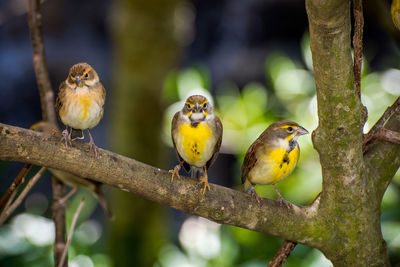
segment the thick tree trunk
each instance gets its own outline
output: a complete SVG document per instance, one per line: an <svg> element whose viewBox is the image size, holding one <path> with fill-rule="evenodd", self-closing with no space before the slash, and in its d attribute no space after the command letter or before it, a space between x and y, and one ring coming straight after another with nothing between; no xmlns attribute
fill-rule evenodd
<svg viewBox="0 0 400 267"><path fill-rule="evenodd" d="M321 195L321 211L326 215L319 217L320 223L326 225L321 234L325 240L317 247L337 266L388 266L389 264L385 241L383 240L380 227L380 209L382 194L378 195L372 180L377 178L371 176L365 163L362 151L362 143L363 137L362 128L366 118L366 112L354 87L353 68L351 54L351 30L350 1L346 0L327 1L307 0L306 5L310 26L310 39L317 91L319 124L318 128L313 132L313 143L320 156L323 178L323 191Z"/></svg>

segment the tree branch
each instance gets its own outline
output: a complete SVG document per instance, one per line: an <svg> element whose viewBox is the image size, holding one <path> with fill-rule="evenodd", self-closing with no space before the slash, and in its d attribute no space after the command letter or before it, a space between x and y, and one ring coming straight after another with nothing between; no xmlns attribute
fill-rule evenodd
<svg viewBox="0 0 400 267"><path fill-rule="evenodd" d="M46 170L46 168L42 167L29 181L25 188L24 189L17 198L9 207L4 210L3 211L0 218L0 226L4 223L7 218L11 215L22 202L25 197L31 189L36 183Z"/></svg>
<svg viewBox="0 0 400 267"><path fill-rule="evenodd" d="M13 193L13 192L17 190L20 185L24 182L24 179L27 173L30 169L31 168L31 164L28 163L24 165L24 166L12 183L6 192L2 197L0 201L0 211L8 201Z"/></svg>
<svg viewBox="0 0 400 267"><path fill-rule="evenodd" d="M361 98L361 77L362 63L363 41L363 28L364 24L362 0L353 0L354 28L353 44L354 52L354 69L353 67L354 73L354 86L356 91L359 98Z"/></svg>
<svg viewBox="0 0 400 267"><path fill-rule="evenodd" d="M318 226L315 222L318 209L318 200L310 207L297 206L292 204L282 205L276 201L265 199L259 204L253 202L250 196L241 192L216 185L211 185L211 190L204 195L199 193L200 186L197 180L185 178L176 179L171 184L169 171L162 170L111 152L99 149L99 158L95 160L87 144L76 143L67 150L59 138L44 133L40 133L16 127L0 124L0 159L3 160L28 162L34 164L67 171L80 177L84 177L117 187L122 190L136 194L145 198L190 214L201 216L220 223L233 225L272 235L278 236L311 246L317 246L317 239L321 240L323 236L313 237L313 229ZM289 232L288 229L297 229Z"/></svg>
<svg viewBox="0 0 400 267"><path fill-rule="evenodd" d="M43 120L48 121L56 125L57 121L54 106L54 94L51 85L48 72L47 67L45 56L40 10L40 0L29 0L28 18L29 28L31 35L32 44L33 50L33 61L41 102L42 112L42 116Z"/></svg>
<svg viewBox="0 0 400 267"><path fill-rule="evenodd" d="M388 107L380 118L370 130L365 136L364 134L363 143L363 153L365 154L369 148L371 144L376 140L377 134L384 126L387 122L390 117L395 113L399 111L400 103L400 97L398 97L394 103L389 107Z"/></svg>
<svg viewBox="0 0 400 267"><path fill-rule="evenodd" d="M292 241L285 240L276 254L273 259L269 262L268 267L278 267L282 266L285 262L287 258L293 250L297 244L294 242L290 242Z"/></svg>
<svg viewBox="0 0 400 267"><path fill-rule="evenodd" d="M361 186L358 182L363 164L362 147L363 108L358 95L354 89L354 83L353 64L351 56L351 34L350 1L344 0L329 1L307 0L306 5L310 31L310 44L312 53L317 95L319 125L312 135L314 147L319 153L323 176L323 190L320 203L338 201L334 198L352 197L348 191ZM332 194L325 194L328 192L335 192ZM324 198L329 195L329 199Z"/></svg>
<svg viewBox="0 0 400 267"><path fill-rule="evenodd" d="M82 199L81 199L80 203L75 213L74 214L72 222L70 228L67 240L66 245L63 250L60 262L57 266L58 267L62 267L64 266L67 255L68 248L72 241L72 237L75 229L76 224L80 214L85 202L84 198Z"/></svg>
<svg viewBox="0 0 400 267"><path fill-rule="evenodd" d="M66 246L66 233L65 228L66 230L65 213L65 202L61 201L65 193L65 187L63 183L53 175L52 178L53 203L52 206L52 217L55 224L55 235L54 250L54 254L55 266L59 266L64 250ZM68 261L65 259L63 267L68 267Z"/></svg>
<svg viewBox="0 0 400 267"><path fill-rule="evenodd" d="M395 131L390 130L385 128L381 128L377 135L377 139L380 140L391 142L396 144L400 144L400 133Z"/></svg>
<svg viewBox="0 0 400 267"><path fill-rule="evenodd" d="M57 126L57 120L54 105L54 95L47 68L43 39L41 18L40 9L40 0L29 0L28 13L28 19L29 29L31 36L33 52L33 63L37 82L40 96L42 113L42 119L51 123ZM55 201L52 206L53 218L55 225L55 236L54 254L55 266L58 266L62 256L60 253L63 249L65 245L65 207L60 205ZM63 183L53 178L52 180L53 196L53 200L61 199L65 191ZM64 266L68 266L68 262L66 259Z"/></svg>
<svg viewBox="0 0 400 267"><path fill-rule="evenodd" d="M367 168L367 170L373 178L372 182L377 192L378 197L381 199L387 187L398 169L400 165L400 145L398 144L398 140L400 129L400 109L396 112L386 112L370 132L374 131L374 142L368 143L368 149L365 154L364 157ZM387 113L392 113L389 119L385 121L384 117L388 117ZM391 110L394 105L387 109ZM399 102L400 97L396 102ZM383 123L384 120L387 124Z"/></svg>

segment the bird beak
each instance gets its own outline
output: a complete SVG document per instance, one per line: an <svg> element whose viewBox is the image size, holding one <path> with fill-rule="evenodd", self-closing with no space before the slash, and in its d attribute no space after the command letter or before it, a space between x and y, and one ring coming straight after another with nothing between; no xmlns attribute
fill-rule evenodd
<svg viewBox="0 0 400 267"><path fill-rule="evenodd" d="M201 110L200 109L200 106L197 102L195 105L197 111Z"/></svg>
<svg viewBox="0 0 400 267"><path fill-rule="evenodd" d="M84 82L81 77L82 76L77 76L76 79L76 83L78 87L83 87L84 83Z"/></svg>
<svg viewBox="0 0 400 267"><path fill-rule="evenodd" d="M300 126L299 126L297 130L296 135L300 136L303 135L310 133L304 128Z"/></svg>

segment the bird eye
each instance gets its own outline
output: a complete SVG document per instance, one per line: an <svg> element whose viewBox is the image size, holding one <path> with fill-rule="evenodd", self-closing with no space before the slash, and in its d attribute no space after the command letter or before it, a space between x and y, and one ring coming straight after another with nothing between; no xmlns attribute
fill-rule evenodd
<svg viewBox="0 0 400 267"><path fill-rule="evenodd" d="M187 109L191 109L191 105L189 104L186 105Z"/></svg>
<svg viewBox="0 0 400 267"><path fill-rule="evenodd" d="M87 72L84 76L85 78L89 78L87 77L89 76Z"/></svg>
<svg viewBox="0 0 400 267"><path fill-rule="evenodd" d="M207 107L207 103L204 103L203 106L204 109L208 108Z"/></svg>
<svg viewBox="0 0 400 267"><path fill-rule="evenodd" d="M293 132L293 128L289 126L287 129L288 132L291 133Z"/></svg>

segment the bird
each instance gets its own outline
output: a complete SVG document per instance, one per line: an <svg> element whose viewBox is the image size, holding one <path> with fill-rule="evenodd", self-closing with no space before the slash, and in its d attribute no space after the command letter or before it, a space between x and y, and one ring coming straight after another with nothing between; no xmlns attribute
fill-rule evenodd
<svg viewBox="0 0 400 267"><path fill-rule="evenodd" d="M273 185L274 188L280 202L285 201L277 189L275 184L289 176L296 166L300 153L300 149L297 140L301 135L308 134L306 129L294 122L285 120L272 123L252 144L249 148L245 156L242 167L241 178L244 185L243 190L254 197L259 203L262 198L255 191L255 185Z"/></svg>
<svg viewBox="0 0 400 267"><path fill-rule="evenodd" d="M56 101L56 108L61 121L67 127L62 133L62 138L65 142L65 147L72 146L72 140L84 138L83 130L87 130L90 139L89 144L94 153L96 159L98 155L98 149L89 130L94 127L99 123L103 116L106 93L105 89L96 71L88 63L77 63L70 68L68 76L60 85L58 95ZM68 127L72 130L68 133Z"/></svg>
<svg viewBox="0 0 400 267"><path fill-rule="evenodd" d="M172 120L171 134L173 143L179 162L172 171L171 169L171 183L175 175L179 177L179 171L182 165L187 172L191 171L191 178L200 178L200 183L204 185L200 192L205 195L206 189L210 190L208 179L207 170L215 161L218 156L221 145L223 132L223 127L221 121L213 112L212 106L205 96L199 95L193 95L188 97L181 111L177 112L174 116Z"/></svg>
<svg viewBox="0 0 400 267"><path fill-rule="evenodd" d="M96 181L81 177L75 175L67 172L51 168L48 168L51 174L68 186L72 187L72 190L65 195L61 200L62 203L65 203L80 187L85 188L93 193L97 199L105 214L110 218L112 218L112 213L109 207L106 199L102 190L102 183ZM60 135L60 133L57 129L57 126L49 122L45 121L39 121L31 126L30 129L36 131L53 135Z"/></svg>

